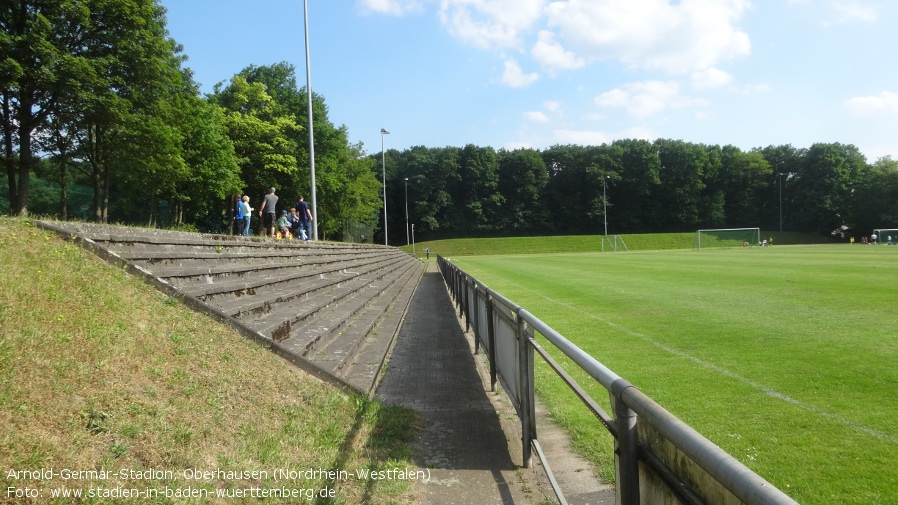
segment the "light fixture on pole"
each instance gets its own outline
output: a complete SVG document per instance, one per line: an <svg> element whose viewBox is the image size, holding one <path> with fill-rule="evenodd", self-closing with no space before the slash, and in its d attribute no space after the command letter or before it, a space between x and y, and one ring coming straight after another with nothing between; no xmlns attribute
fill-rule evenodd
<svg viewBox="0 0 898 505"><path fill-rule="evenodd" d="M410 245L409 232L408 204L408 195L407 191L408 185L408 177L404 178L405 184L405 217L406 223L407 241L407 245Z"/></svg>
<svg viewBox="0 0 898 505"><path fill-rule="evenodd" d="M310 68L310 60L308 20L308 5L307 0L304 0L305 47L306 51L307 96L308 106L308 121L309 143L310 169L310 190L312 221L312 239L318 241L317 210L316 182L315 169L314 140L313 125L313 113L311 83Z"/></svg>
<svg viewBox="0 0 898 505"><path fill-rule="evenodd" d="M388 245L387 218L386 188L385 169L385 158L384 139L384 135L391 133L382 127L381 131L382 139L382 166L383 188L384 219L384 241L385 245Z"/></svg>

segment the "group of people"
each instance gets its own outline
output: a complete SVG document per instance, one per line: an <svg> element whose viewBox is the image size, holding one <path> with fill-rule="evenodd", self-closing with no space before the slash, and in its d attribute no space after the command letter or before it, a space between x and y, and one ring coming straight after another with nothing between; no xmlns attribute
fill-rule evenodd
<svg viewBox="0 0 898 505"><path fill-rule="evenodd" d="M861 236L861 243L865 244L869 244L876 245L880 244L880 238L875 232L868 237L866 236ZM886 239L886 245L893 245L896 243L893 239L893 235L888 235ZM855 244L855 238L851 236L849 240L851 244ZM894 238L898 239L898 237Z"/></svg>
<svg viewBox="0 0 898 505"><path fill-rule="evenodd" d="M304 200L304 196L300 195L295 205L288 210L282 209L279 218L277 212L278 197L275 193L276 189L271 187L264 197L259 212L259 216L262 222L262 235L274 238L290 238L294 237L304 240L312 240L311 226L312 216L310 207ZM249 195L244 195L241 199L240 195L235 195L233 204L232 213L235 229L244 236L249 236L251 216L254 209L249 206Z"/></svg>

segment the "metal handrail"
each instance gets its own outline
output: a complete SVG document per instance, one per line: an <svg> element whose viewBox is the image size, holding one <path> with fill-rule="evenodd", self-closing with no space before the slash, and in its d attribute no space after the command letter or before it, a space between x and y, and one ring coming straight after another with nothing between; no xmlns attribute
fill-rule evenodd
<svg viewBox="0 0 898 505"><path fill-rule="evenodd" d="M638 443L636 429L637 419L653 428L734 496L747 505L795 505L795 501L669 412L628 382L529 312L477 280L438 255L438 265L461 315L465 317L466 329L471 329L472 312L480 311L479 304L471 304L469 289L477 296L484 295L487 313L499 308L514 316L519 353L517 367L520 377L507 377L498 371L499 379L506 384L515 384L517 389L506 388L521 420L524 467L530 466L531 449L535 448L538 456L551 475L549 464L536 438L536 424L533 393L534 389L533 356L538 354L572 390L617 441L616 489L621 505L640 504L639 462L651 466L666 483L672 493L685 503L703 503L694 491L648 447ZM533 337L535 330L610 393L616 418L612 419L557 363ZM497 378L493 318L489 316L489 327L486 332L475 323L475 340L487 339L493 389ZM563 493L554 478L550 481L557 495L564 504Z"/></svg>

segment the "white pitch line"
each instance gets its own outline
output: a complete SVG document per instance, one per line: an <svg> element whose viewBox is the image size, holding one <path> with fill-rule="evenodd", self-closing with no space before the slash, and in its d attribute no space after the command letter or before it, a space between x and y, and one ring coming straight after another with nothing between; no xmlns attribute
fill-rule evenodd
<svg viewBox="0 0 898 505"><path fill-rule="evenodd" d="M669 353L691 361L703 367L717 372L760 391L774 398L781 400L810 412L820 415L839 424L846 426L892 444L898 446L898 438L866 426L857 423L840 415L826 411L816 406L799 400L779 392L774 389L751 380L722 367L708 362L666 345L638 332L634 331L596 315L584 311L568 303L556 300L541 293L514 283L509 283L518 289L532 293L552 303L586 315L590 318L649 343Z"/></svg>

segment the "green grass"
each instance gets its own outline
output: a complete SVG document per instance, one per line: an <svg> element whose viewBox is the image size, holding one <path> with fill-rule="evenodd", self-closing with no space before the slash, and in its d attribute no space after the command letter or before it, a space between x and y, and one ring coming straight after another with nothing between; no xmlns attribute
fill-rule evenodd
<svg viewBox="0 0 898 505"><path fill-rule="evenodd" d="M415 499L407 482L317 478L275 482L272 478L185 480L180 472L187 469L234 471L289 469L348 470L411 467L411 449L405 444L415 435L420 421L411 410L383 405L344 393L295 369L266 349L243 338L231 328L192 311L75 245L19 219L0 218L0 479L0 503L20 502L7 494L7 487L40 489L44 494L36 503L50 503L50 488L127 487L226 489L246 489L254 487L334 488L334 503L412 503ZM44 481L11 477L9 472L41 469L173 471L175 478L135 481L116 477L103 481ZM165 498L131 498L128 503L173 503ZM227 503L256 503L256 499L230 499ZM292 500L268 499L274 503L296 503ZM225 503L220 500L200 500L204 503ZM92 500L96 503L111 503L115 500Z"/></svg>
<svg viewBox="0 0 898 505"><path fill-rule="evenodd" d="M898 398L895 393L898 382L898 246L818 245L747 249L691 250L649 252L458 257L455 264L541 319L765 478L803 504L898 504ZM570 430L579 449L599 464L605 477L613 476L609 436L555 380L542 367L537 390L557 420ZM590 388L594 398L607 405L607 393L598 386Z"/></svg>
<svg viewBox="0 0 898 505"><path fill-rule="evenodd" d="M438 254L445 257L522 254L550 254L600 252L602 235L575 235L569 236L518 237L437 240L417 243L414 248L416 254L423 257L426 246L430 248L432 257ZM633 234L621 236L628 249L634 251L682 249L692 249L695 238L695 232L689 233ZM832 243L823 237L812 234L789 232L772 232L761 230L762 237L772 237L777 245L813 244ZM404 251L412 252L412 246L401 246Z"/></svg>

